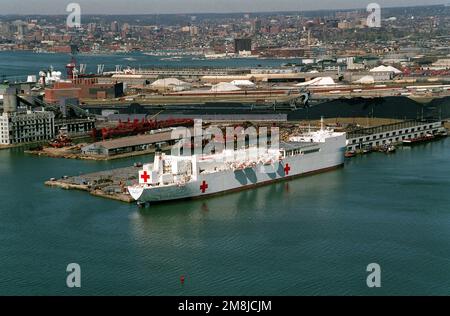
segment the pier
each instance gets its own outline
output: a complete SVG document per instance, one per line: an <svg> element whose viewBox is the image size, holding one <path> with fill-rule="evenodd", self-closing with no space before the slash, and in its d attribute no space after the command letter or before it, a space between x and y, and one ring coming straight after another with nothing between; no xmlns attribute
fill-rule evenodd
<svg viewBox="0 0 450 316"><path fill-rule="evenodd" d="M87 192L94 196L106 198L124 202L131 203L134 201L127 191L127 186L138 181L137 176L140 165L116 169L73 176L64 176L58 179L53 178L45 182L45 185L68 190L78 190Z"/></svg>
<svg viewBox="0 0 450 316"><path fill-rule="evenodd" d="M409 120L401 122L383 125L375 127L365 128L354 130L347 133L347 150L350 151L362 149L368 146L374 148L388 144L396 144L400 143L404 140L420 137L429 134L435 135L439 132L445 130L444 121L424 120Z"/></svg>

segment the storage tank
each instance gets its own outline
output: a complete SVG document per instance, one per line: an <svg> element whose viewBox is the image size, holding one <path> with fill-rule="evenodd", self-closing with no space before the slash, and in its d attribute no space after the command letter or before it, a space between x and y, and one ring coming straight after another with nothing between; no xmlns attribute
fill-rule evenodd
<svg viewBox="0 0 450 316"><path fill-rule="evenodd" d="M18 102L17 98L16 89L14 88L7 88L3 96L3 110L5 113L9 113L16 112L17 110Z"/></svg>

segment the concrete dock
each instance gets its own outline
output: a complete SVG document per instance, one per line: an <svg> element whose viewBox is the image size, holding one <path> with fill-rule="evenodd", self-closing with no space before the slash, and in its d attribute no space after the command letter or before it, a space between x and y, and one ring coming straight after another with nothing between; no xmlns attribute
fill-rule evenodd
<svg viewBox="0 0 450 316"><path fill-rule="evenodd" d="M78 190L85 191L95 196L116 200L128 203L132 203L134 200L128 193L127 186L137 182L138 180L138 171L141 166L133 166L129 167L115 169L73 176L64 177L59 179L50 179L44 183L48 186L69 190Z"/></svg>

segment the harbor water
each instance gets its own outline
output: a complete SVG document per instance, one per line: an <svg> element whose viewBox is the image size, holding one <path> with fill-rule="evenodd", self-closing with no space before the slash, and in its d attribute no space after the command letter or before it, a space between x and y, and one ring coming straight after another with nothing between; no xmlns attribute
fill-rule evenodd
<svg viewBox="0 0 450 316"><path fill-rule="evenodd" d="M63 190L47 187L42 183L49 178L89 172L130 165L144 157L110 162L63 160L31 156L18 149L0 150L0 295L89 295L322 295L333 294L356 295L385 295L429 294L448 295L450 289L450 138L411 148L404 148L391 155L376 153L348 160L344 168L331 172L208 199L153 206L146 209L139 209L134 205L94 197L84 192ZM381 288L371 289L366 286L366 266L377 262L381 267ZM81 289L69 289L66 285L68 263L78 263L81 267ZM185 278L184 286L179 283L182 274Z"/></svg>
<svg viewBox="0 0 450 316"><path fill-rule="evenodd" d="M336 294L357 295L450 294L450 139L398 150L394 155L374 154L349 160L344 169L209 199L154 206L147 209L139 209L133 205L95 197L80 191L69 191L46 187L43 182L50 178L84 173L131 165L137 161L145 161L144 157L106 162L55 159L25 155L22 149L0 150L0 295L223 295L317 295ZM221 66L279 66L284 60L227 60L201 61L184 58L179 62L164 61L159 58L136 53L131 55L79 56L79 62L88 64L88 72L95 72L98 64L105 64L105 70L113 70L116 65L139 67L161 66L184 67L200 65ZM0 79L24 78L52 65L61 72L70 58L65 54L37 54L29 52L0 52ZM81 267L81 289L69 289L66 285L68 263L78 263ZM368 289L366 266L377 262L381 267L381 289ZM184 286L180 284L180 276L185 276Z"/></svg>
<svg viewBox="0 0 450 316"><path fill-rule="evenodd" d="M131 53L106 54L92 55L78 55L77 60L78 64L87 64L86 73L96 73L98 64L104 65L104 71L114 71L119 64L123 69L129 68L143 69L155 67L185 68L192 67L256 67L260 66L267 67L278 67L284 63L291 62L298 62L298 60L266 59L251 58L233 59L201 60L197 60L190 56L185 56L179 59L179 61L165 60L164 57L146 55L140 52L135 52ZM36 53L29 51L16 52L4 51L0 51L0 80L26 80L28 75L38 75L41 70L47 70L52 66L55 71L60 71L65 75L66 70L65 67L70 60L69 54L55 53Z"/></svg>

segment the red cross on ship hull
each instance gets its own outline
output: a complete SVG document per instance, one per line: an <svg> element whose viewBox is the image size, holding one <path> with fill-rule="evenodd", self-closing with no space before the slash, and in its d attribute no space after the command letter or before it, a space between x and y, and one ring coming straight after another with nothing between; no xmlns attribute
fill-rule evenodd
<svg viewBox="0 0 450 316"><path fill-rule="evenodd" d="M201 185L200 186L200 190L203 192L201 193L205 193L209 186L208 185L206 181L203 181Z"/></svg>
<svg viewBox="0 0 450 316"><path fill-rule="evenodd" d="M284 171L286 176L290 174L289 173L291 169L291 168L288 163L287 163L284 168Z"/></svg>

